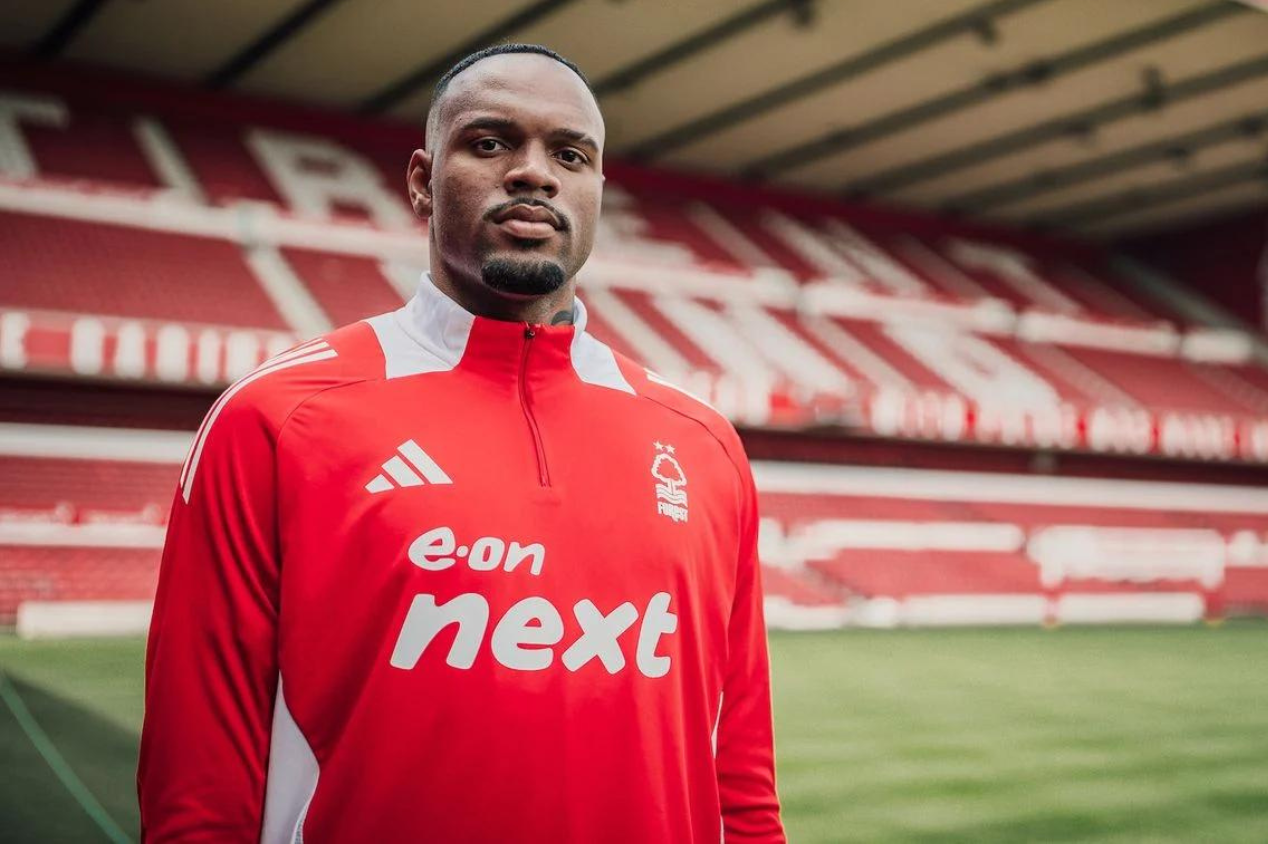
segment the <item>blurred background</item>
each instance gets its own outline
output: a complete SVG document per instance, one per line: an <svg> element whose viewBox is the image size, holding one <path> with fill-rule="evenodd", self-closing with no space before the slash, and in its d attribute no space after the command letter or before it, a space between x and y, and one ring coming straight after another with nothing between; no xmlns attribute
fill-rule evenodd
<svg viewBox="0 0 1268 844"><path fill-rule="evenodd" d="M579 287L598 337L722 409L742 431L762 496L761 544L775 683L779 784L793 841L1268 841L1268 133L1268 10L1263 3L1183 0L471 0L458 5L407 0L8 0L0 9L0 840L129 841L139 834L133 788L144 638L167 514L191 435L218 392L274 353L335 326L399 307L428 263L426 234L405 203L404 175L435 80L464 54L501 41L541 42L577 62L591 78L607 120L606 194L598 240Z"/></svg>

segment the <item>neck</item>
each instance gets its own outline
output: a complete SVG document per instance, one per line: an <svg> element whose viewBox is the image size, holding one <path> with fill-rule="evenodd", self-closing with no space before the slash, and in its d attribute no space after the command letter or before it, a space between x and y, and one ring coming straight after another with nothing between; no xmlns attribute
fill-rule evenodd
<svg viewBox="0 0 1268 844"><path fill-rule="evenodd" d="M434 259L430 273L435 286L466 310L474 315L496 320L551 325L573 324L576 315L575 300L576 278L570 278L556 291L541 296L523 297L509 296L491 289L479 279L458 280L453 271Z"/></svg>

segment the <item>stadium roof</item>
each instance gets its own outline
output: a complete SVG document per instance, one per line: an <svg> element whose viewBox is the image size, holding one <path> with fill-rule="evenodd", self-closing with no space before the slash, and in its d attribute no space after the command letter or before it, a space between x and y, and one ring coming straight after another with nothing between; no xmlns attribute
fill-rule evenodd
<svg viewBox="0 0 1268 844"><path fill-rule="evenodd" d="M418 120L427 106L432 83L458 57L487 44L510 40L545 43L578 62L595 83L609 125L608 156L899 205L1109 235L1163 227L1181 220L1268 204L1268 17L1257 0L777 0L662 2L643 0L471 0L462 4L393 0L13 0L0 6L0 47L40 57L120 67L204 87L271 96L363 114Z"/></svg>

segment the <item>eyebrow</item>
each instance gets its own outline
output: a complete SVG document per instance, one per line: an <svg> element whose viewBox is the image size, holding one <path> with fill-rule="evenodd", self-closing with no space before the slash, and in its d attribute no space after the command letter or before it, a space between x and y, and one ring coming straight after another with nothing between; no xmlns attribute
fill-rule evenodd
<svg viewBox="0 0 1268 844"><path fill-rule="evenodd" d="M597 152L599 148L597 141L585 133L574 129L564 128L557 128L552 134L567 138L581 145L586 146Z"/></svg>
<svg viewBox="0 0 1268 844"><path fill-rule="evenodd" d="M475 130L484 130L507 131L518 128L514 122L508 119L492 117L475 118L463 124L460 131L464 133Z"/></svg>
<svg viewBox="0 0 1268 844"><path fill-rule="evenodd" d="M464 133L479 130L491 130L505 132L511 132L519 130L519 125L513 121L505 118L491 117L477 117L463 124L460 131ZM596 153L599 149L599 144L593 137L579 130L563 127L553 129L550 135L565 138L578 144L589 147Z"/></svg>

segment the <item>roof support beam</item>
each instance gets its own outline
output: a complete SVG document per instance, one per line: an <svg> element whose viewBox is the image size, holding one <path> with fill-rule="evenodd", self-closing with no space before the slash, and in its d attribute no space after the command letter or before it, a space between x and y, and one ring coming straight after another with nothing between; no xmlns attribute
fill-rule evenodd
<svg viewBox="0 0 1268 844"><path fill-rule="evenodd" d="M602 96L627 90L649 77L664 71L739 34L805 5L806 0L769 0L721 21L709 28L670 45L611 74L594 84L595 95Z"/></svg>
<svg viewBox="0 0 1268 844"><path fill-rule="evenodd" d="M1268 184L1268 158L1248 163L1244 162L1156 185L1148 188L1131 190L1105 198L1074 204L1050 211L1027 221L1029 225L1046 228L1059 227L1077 228L1082 225L1168 204L1261 180Z"/></svg>
<svg viewBox="0 0 1268 844"><path fill-rule="evenodd" d="M621 156L645 162L660 157L703 138L747 121L801 98L907 58L945 42L966 35L980 37L984 24L1039 4L1047 0L993 0L973 10L940 21L809 75L784 84L649 138L621 151Z"/></svg>
<svg viewBox="0 0 1268 844"><path fill-rule="evenodd" d="M1082 111L1062 116L925 159L899 165L848 186L844 192L848 199L891 192L1063 138L1087 136L1101 126L1162 108L1169 104L1198 98L1268 74L1268 54L1169 84L1161 101L1149 91L1122 97Z"/></svg>
<svg viewBox="0 0 1268 844"><path fill-rule="evenodd" d="M1246 139L1268 136L1268 109L1219 123L1192 132L1134 146L1109 155L1042 172L1023 178L996 184L951 198L944 205L944 210L951 213L978 214L1000 206L1004 206L1164 160L1194 153L1205 148Z"/></svg>
<svg viewBox="0 0 1268 844"><path fill-rule="evenodd" d="M310 0L302 4L209 75L204 83L208 88L221 89L231 85L331 8L343 0Z"/></svg>
<svg viewBox="0 0 1268 844"><path fill-rule="evenodd" d="M925 123L1013 94L1020 90L1048 85L1058 78L1120 57L1131 52L1178 36L1238 14L1248 14L1250 9L1220 0L1056 55L1030 62L1013 70L992 75L981 81L943 96L933 98L852 127L834 130L811 140L756 159L744 168L743 177L753 179L766 179L786 171L799 168L811 162L903 132Z"/></svg>
<svg viewBox="0 0 1268 844"><path fill-rule="evenodd" d="M42 59L50 59L58 57L76 36L84 29L106 4L107 0L77 0L59 19L31 48L31 54Z"/></svg>
<svg viewBox="0 0 1268 844"><path fill-rule="evenodd" d="M465 42L443 55L418 67L369 97L356 109L362 114L377 114L388 110L402 102L419 90L434 83L452 66L471 53L504 40L514 33L560 10L575 0L538 0L515 14L478 33Z"/></svg>

